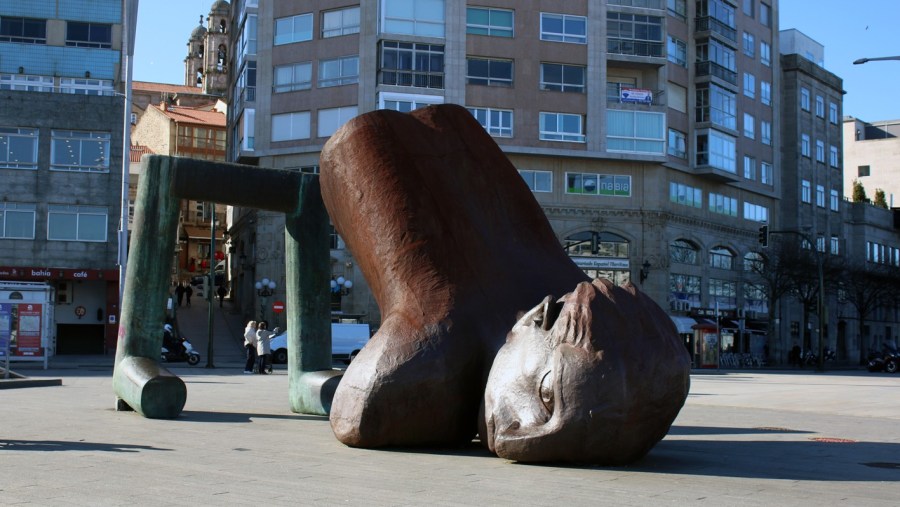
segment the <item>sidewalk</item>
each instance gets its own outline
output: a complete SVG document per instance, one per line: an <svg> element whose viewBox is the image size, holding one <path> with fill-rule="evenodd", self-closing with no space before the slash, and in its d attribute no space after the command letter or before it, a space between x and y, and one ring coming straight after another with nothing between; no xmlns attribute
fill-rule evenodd
<svg viewBox="0 0 900 507"><path fill-rule="evenodd" d="M213 365L217 367L242 368L245 360L245 354L243 346L243 332L246 324L230 300L225 300L223 306L219 306L218 300L214 298L213 305L212 333L213 339ZM209 311L209 303L204 299L194 295L191 299L191 306L183 305L176 309L177 321L180 332L189 340L192 345L201 355L201 360L197 367L205 367L208 363Z"/></svg>

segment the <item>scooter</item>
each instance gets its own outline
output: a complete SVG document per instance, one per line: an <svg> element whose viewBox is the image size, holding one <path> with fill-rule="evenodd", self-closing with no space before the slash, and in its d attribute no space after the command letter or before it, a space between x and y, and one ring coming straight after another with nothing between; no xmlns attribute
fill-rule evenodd
<svg viewBox="0 0 900 507"><path fill-rule="evenodd" d="M161 362L180 362L185 361L192 366L199 364L201 358L199 352L197 352L186 338L182 338L180 350L176 351L171 351L163 345L161 352Z"/></svg>
<svg viewBox="0 0 900 507"><path fill-rule="evenodd" d="M870 354L867 366L868 371L875 372L884 371L888 373L896 373L900 367L900 352L897 348L888 345L884 345L881 353L874 352Z"/></svg>

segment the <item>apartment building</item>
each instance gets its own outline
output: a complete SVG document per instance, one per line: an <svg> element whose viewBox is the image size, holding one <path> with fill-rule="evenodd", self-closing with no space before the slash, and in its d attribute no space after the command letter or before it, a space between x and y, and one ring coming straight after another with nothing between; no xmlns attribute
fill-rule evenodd
<svg viewBox="0 0 900 507"><path fill-rule="evenodd" d="M323 143L350 117L380 108L407 111L430 104L457 103L467 107L509 157L538 199L567 253L591 276L604 276L618 283L633 281L669 312L698 361L716 350L696 327L710 324L718 310L720 334L732 351L765 354L767 301L749 280L747 265L761 255L757 232L762 223L777 225L782 181L778 157L783 143L777 112L780 108L777 1L685 0L535 1L489 0L472 3L442 0L361 2L357 5L331 1L295 3L264 0L237 0L232 4L230 30L233 52L229 90L229 148L231 161L315 172ZM282 217L257 210L240 210L232 223L231 247L242 260L233 274L245 312L256 309L252 284L263 276L284 284ZM332 276L352 280L352 289L336 287L333 309L378 323L378 310L352 258L335 235L332 244Z"/></svg>
<svg viewBox="0 0 900 507"><path fill-rule="evenodd" d="M0 1L0 182L0 329L0 341L9 340L12 345L11 356L18 360L45 358L52 354L101 353L115 348L119 307L118 234L122 203L124 104L123 72L123 0L35 0L26 2Z"/></svg>

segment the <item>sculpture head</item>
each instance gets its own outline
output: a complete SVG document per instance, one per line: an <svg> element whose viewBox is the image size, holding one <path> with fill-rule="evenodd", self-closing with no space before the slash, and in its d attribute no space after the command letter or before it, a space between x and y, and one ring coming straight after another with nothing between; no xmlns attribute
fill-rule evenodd
<svg viewBox="0 0 900 507"><path fill-rule="evenodd" d="M632 286L617 287L605 280L579 283L575 290L558 300L549 297L518 320L495 358L487 382L481 420L481 439L497 456L518 461L575 461L609 465L630 463L642 457L665 435L688 395L690 361L670 319L655 303Z"/></svg>

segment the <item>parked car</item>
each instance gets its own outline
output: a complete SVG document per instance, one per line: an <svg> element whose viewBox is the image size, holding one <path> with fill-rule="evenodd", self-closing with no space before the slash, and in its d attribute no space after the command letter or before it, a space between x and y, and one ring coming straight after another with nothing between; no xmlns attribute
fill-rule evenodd
<svg viewBox="0 0 900 507"><path fill-rule="evenodd" d="M331 323L332 337L332 358L349 364L365 345L371 336L369 324ZM287 362L288 355L287 348L287 330L271 338L270 345L273 363L283 364Z"/></svg>

